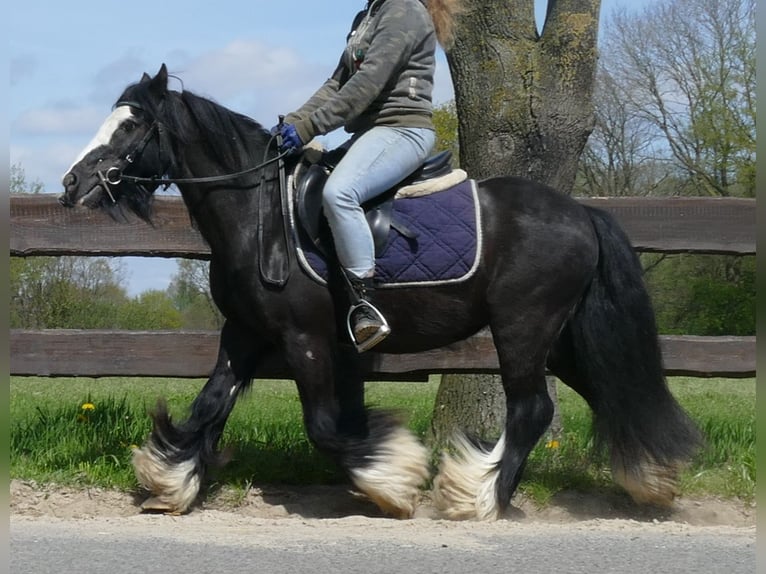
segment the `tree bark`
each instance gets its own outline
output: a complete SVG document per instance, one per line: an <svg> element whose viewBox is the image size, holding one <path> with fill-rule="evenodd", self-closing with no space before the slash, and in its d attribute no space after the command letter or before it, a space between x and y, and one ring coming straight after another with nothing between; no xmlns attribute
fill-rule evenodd
<svg viewBox="0 0 766 574"><path fill-rule="evenodd" d="M549 0L542 32L538 33L534 12L534 0L464 0L465 12L459 17L456 41L447 58L453 81L458 119L461 166L474 178L507 175L521 176L547 184L565 193L572 192L580 156L594 125L592 98L597 60L597 41L600 0ZM457 427L481 438L496 438L502 430L505 414L505 396L499 377L488 375L445 375L442 379L434 411L433 440L442 444ZM550 432L557 435L562 427L557 407ZM548 390L556 404L555 380L548 378Z"/></svg>
<svg viewBox="0 0 766 574"><path fill-rule="evenodd" d="M503 175L519 175L550 185L566 193L572 192L578 161L594 123L592 98L597 60L597 37L600 0L550 0L542 33L538 33L535 21L533 0L463 0L467 9L460 19L455 46L446 54L454 86L458 115L462 166L476 177Z"/></svg>
<svg viewBox="0 0 766 574"><path fill-rule="evenodd" d="M487 441L497 438L503 431L505 419L505 393L498 377L490 375L455 374L442 376L435 401L429 439L432 446L443 446L457 432L462 432Z"/></svg>

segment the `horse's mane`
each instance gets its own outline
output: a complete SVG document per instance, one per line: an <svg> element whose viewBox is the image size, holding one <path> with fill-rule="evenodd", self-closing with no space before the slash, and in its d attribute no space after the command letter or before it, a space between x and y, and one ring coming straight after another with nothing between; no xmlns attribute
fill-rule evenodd
<svg viewBox="0 0 766 574"><path fill-rule="evenodd" d="M151 91L149 82L139 82L128 87L117 101L133 102L149 116L160 121L173 137L183 144L194 142L203 144L210 157L220 164L221 169L233 171L243 169L262 161L264 153L270 142L270 134L263 126L251 118L231 110L210 99L185 90L181 92L169 90L160 99Z"/></svg>
<svg viewBox="0 0 766 574"><path fill-rule="evenodd" d="M162 124L166 140L162 144L169 155L169 164L166 174L172 177L179 173L180 161L178 156L179 146L190 144L201 145L210 161L210 173L197 174L203 176L241 171L263 162L267 151L276 152L276 145L268 131L260 124L247 116L233 111L211 100L187 91L165 90L158 94L150 81L142 80L127 87L115 104L128 103L142 112L149 121L156 120ZM122 194L117 204L104 203L103 207L115 220L124 220L123 205L149 223L152 219L154 190L157 186L146 186L124 181L122 186L131 187L130 193Z"/></svg>

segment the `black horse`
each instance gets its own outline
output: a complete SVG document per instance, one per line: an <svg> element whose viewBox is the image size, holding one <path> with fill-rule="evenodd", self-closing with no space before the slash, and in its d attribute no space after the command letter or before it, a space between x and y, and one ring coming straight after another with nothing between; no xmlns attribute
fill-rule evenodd
<svg viewBox="0 0 766 574"><path fill-rule="evenodd" d="M389 515L411 517L421 488L429 475L427 449L392 416L364 406L364 361L351 344L344 329L347 301L336 273L323 285L307 275L294 256L295 234L289 231L280 199L278 149L268 131L252 120L187 91L169 90L165 64L157 73L127 87L93 141L63 178L62 205L104 209L115 215L125 208L150 221L153 191L171 178L180 190L191 217L211 249L210 286L215 300L225 319L216 366L183 423L173 424L161 402L154 414L153 432L132 459L139 482L154 495L146 506L184 513L196 499L207 468L222 462L217 444L233 405L262 367L277 358L288 366L298 388L308 437L318 449L334 458L356 485ZM509 505L530 453L551 421L554 406L546 390L546 368L583 396L593 411L596 435L609 450L613 476L637 502L667 506L675 495L678 469L687 462L700 442L698 431L669 392L664 378L654 316L636 255L624 233L607 213L581 204L544 185L514 177L499 177L477 182L483 235L477 271L464 280L441 285L375 290L371 298L388 319L393 332L378 348L386 353L410 353L448 345L489 326L497 352L507 403L506 430L491 450L458 438L456 455L445 456L434 482L434 498L447 517L497 518Z"/></svg>

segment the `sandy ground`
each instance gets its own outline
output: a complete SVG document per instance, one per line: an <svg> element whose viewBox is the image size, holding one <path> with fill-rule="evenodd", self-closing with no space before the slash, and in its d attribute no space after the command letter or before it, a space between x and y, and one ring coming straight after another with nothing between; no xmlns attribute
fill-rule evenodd
<svg viewBox="0 0 766 574"><path fill-rule="evenodd" d="M566 492L557 495L544 509L518 495L513 499L513 506L507 518L513 522L530 525L575 525L580 524L605 525L625 522L675 528L679 526L732 529L755 529L756 505L740 501L709 498L679 498L670 510L662 511L642 509L631 503L625 495L613 492L590 494ZM211 493L186 516L177 519L203 523L242 519L264 519L304 524L308 520L341 520L352 528L355 520L362 524L383 516L374 505L365 498L343 486L274 486L252 487L248 492L222 491ZM132 517L141 515L142 494L92 488L42 486L14 479L10 486L10 513L17 519L50 518L54 520ZM424 519L443 522L425 494L414 516L422 526Z"/></svg>

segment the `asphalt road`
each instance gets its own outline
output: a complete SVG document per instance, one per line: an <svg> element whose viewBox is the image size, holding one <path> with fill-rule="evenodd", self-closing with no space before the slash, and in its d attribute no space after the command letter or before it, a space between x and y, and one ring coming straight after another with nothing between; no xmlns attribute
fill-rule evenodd
<svg viewBox="0 0 766 574"><path fill-rule="evenodd" d="M621 521L599 521L578 524L456 523L428 520L398 521L357 517L336 520L290 519L191 520L187 517L145 516L141 517L64 520L26 517L10 519L10 571L16 574L140 574L231 574L248 573L374 574L378 573L439 574L493 572L533 574L661 573L686 574L750 574L755 572L755 528L706 528Z"/></svg>

